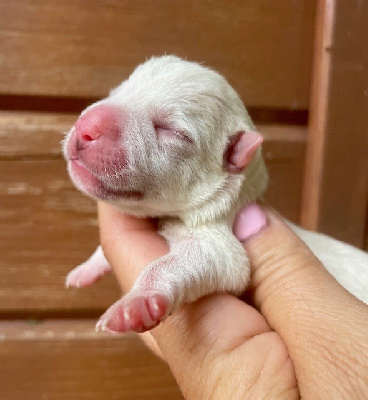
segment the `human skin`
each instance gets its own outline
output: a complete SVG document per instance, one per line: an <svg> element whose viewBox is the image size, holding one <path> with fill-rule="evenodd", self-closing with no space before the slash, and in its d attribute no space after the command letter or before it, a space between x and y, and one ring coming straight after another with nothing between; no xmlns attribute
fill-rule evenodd
<svg viewBox="0 0 368 400"><path fill-rule="evenodd" d="M229 294L212 295L182 306L171 316L156 328L141 335L146 344L169 364L186 400L231 399L357 399L363 399L368 394L368 307L354 297L336 282L299 238L271 211L252 205L242 211L237 220L238 228L243 230L244 246L250 258L252 267L252 281L247 295L250 305ZM130 289L141 270L150 262L168 252L168 246L164 239L157 234L154 221L124 216L109 204L99 203L99 217L101 241L106 257L111 264L124 293Z"/></svg>

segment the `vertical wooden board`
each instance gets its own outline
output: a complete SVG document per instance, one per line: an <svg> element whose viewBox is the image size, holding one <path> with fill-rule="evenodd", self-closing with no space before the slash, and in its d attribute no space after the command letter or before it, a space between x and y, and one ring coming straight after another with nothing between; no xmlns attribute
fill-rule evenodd
<svg viewBox="0 0 368 400"><path fill-rule="evenodd" d="M295 141L280 143L265 142L264 147L264 155L269 171L269 186L265 196L265 199L268 204L277 210L280 214L296 223L300 223L300 215L302 191L302 186L304 171L304 166L305 146L304 135L300 135Z"/></svg>
<svg viewBox="0 0 368 400"><path fill-rule="evenodd" d="M367 203L367 209L366 216L365 233L365 241L364 248L367 252L368 250L368 200Z"/></svg>
<svg viewBox="0 0 368 400"><path fill-rule="evenodd" d="M26 94L30 95L99 97L106 95L109 89L128 76L136 65L152 55L175 54L195 61L204 62L224 74L242 95L247 105L295 109L308 108L315 0L285 0L281 2L270 0L179 0L122 0L118 1L82 0L2 0L0 4L0 47L5 55L0 61L0 92L6 94Z"/></svg>
<svg viewBox="0 0 368 400"><path fill-rule="evenodd" d="M326 233L346 242L362 247L364 238L368 192L368 56L368 26L367 22L368 8L368 1L354 1L350 2L321 0L319 4L316 50L316 61L311 109L310 138L308 146L304 192L303 216L302 220L305 227Z"/></svg>

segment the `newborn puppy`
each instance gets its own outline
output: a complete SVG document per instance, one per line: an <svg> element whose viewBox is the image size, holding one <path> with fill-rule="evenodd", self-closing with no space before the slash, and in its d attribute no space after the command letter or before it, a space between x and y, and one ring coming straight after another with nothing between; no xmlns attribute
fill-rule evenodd
<svg viewBox="0 0 368 400"><path fill-rule="evenodd" d="M153 328L184 302L191 302L204 295L220 290L240 294L247 286L250 272L248 259L241 245L231 231L236 211L243 205L259 198L267 187L267 174L260 150L262 136L257 133L239 97L222 76L207 68L170 56L151 59L138 67L128 79L110 93L108 97L86 109L67 136L64 149L70 175L76 186L87 195L112 203L123 212L140 217L160 217L160 232L170 244L170 253L147 266L138 278L132 290L110 308L100 320L97 327L104 330L125 331L142 331ZM87 286L111 269L99 247L90 260L71 272L67 278L67 286Z"/></svg>
<svg viewBox="0 0 368 400"><path fill-rule="evenodd" d="M243 248L232 232L233 221L238 210L246 204L253 202L262 196L267 186L267 173L260 149L263 137L257 132L239 97L222 76L210 69L172 56L166 56L151 59L136 68L130 77L110 93L108 97L86 109L66 137L64 151L70 176L76 186L87 195L113 204L124 213L140 217L160 217L160 233L169 243L170 253L146 266L139 276L131 291L109 308L97 324L97 329L124 332L132 330L139 332L151 329L167 317L183 302L191 302L207 294L224 291L237 295L243 292L248 283L250 271L248 258ZM90 259L69 273L65 284L77 287L88 286L111 270L99 246Z"/></svg>

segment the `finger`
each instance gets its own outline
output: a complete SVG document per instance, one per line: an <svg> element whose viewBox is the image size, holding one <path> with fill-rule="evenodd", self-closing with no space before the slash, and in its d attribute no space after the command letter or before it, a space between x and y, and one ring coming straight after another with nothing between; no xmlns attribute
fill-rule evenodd
<svg viewBox="0 0 368 400"><path fill-rule="evenodd" d="M98 208L100 224L100 235L104 250L105 255L110 263L114 267L114 272L124 292L128 292L137 277L146 264L163 255L168 251L167 242L157 234L157 228L154 221L147 219L141 219L122 214L114 207L106 203L98 202ZM159 358L164 359L161 351L150 332L146 332L138 335ZM114 261L119 259L119 263Z"/></svg>
<svg viewBox="0 0 368 400"><path fill-rule="evenodd" d="M152 336L144 336L151 348L158 350L155 343L151 338L155 339L164 357L167 361L187 398L244 398L245 394L254 393L253 398L260 398L257 393L288 393L291 397L282 398L296 398L297 390L294 372L284 344L278 335L273 332L267 322L256 310L230 295L217 295L204 298L192 304L182 306L176 313L151 332ZM151 222L139 220L121 215L110 206L99 205L101 237L105 253L125 290L130 288L139 273L149 262L166 253L168 249L166 242L156 233L155 227Z"/></svg>
<svg viewBox="0 0 368 400"><path fill-rule="evenodd" d="M302 397L308 395L318 397L317 392L311 394L308 390L320 390L318 383L322 379L328 383L331 390L336 388L336 380L342 380L346 373L346 365L352 364L351 368L359 375L358 367L363 349L361 343L365 343L363 321L367 321L367 311L366 306L341 287L304 244L281 219L271 212L266 210L267 222L265 226L265 215L258 206L254 205L242 211L235 227L238 233L243 229L250 238L243 243L250 258L252 266L252 284L254 292L254 302L270 324L281 336L285 342L295 366ZM251 236L263 227L258 234Z"/></svg>
<svg viewBox="0 0 368 400"><path fill-rule="evenodd" d="M164 361L166 361L163 355L161 350L158 345L155 339L152 335L151 332L145 332L139 334L140 337L145 344L156 356L160 358Z"/></svg>
<svg viewBox="0 0 368 400"><path fill-rule="evenodd" d="M266 398L295 399L299 398L294 370L285 345L278 334L273 331L263 316L253 308L232 296L223 294L204 297L193 303L184 305L163 323L152 331L167 361L183 392L186 399L251 399Z"/></svg>
<svg viewBox="0 0 368 400"><path fill-rule="evenodd" d="M112 266L115 274L124 292L129 291L133 284L136 278L144 267L151 262L167 253L169 249L168 245L164 238L157 234L157 228L154 221L147 219L141 219L122 214L114 207L106 203L98 202L98 209L101 244L104 250L104 254ZM119 259L119 263L114 261Z"/></svg>

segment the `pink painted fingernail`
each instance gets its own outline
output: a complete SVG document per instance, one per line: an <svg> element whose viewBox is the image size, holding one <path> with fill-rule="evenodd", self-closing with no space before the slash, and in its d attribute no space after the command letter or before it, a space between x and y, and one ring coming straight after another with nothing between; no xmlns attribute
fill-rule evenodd
<svg viewBox="0 0 368 400"><path fill-rule="evenodd" d="M262 209L256 203L252 203L241 210L236 216L233 228L234 235L238 238L239 241L244 241L248 239L259 232L267 225L267 219L266 215Z"/></svg>

